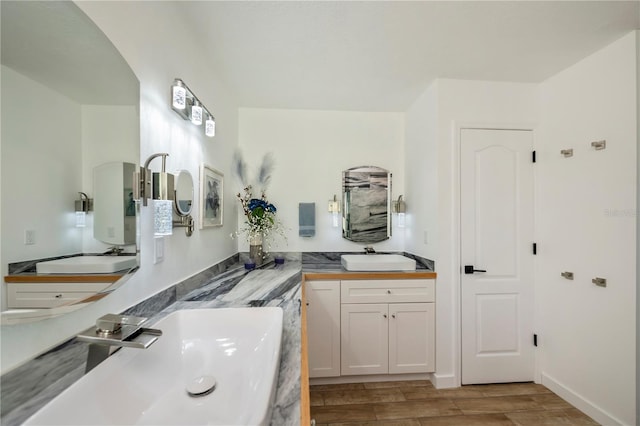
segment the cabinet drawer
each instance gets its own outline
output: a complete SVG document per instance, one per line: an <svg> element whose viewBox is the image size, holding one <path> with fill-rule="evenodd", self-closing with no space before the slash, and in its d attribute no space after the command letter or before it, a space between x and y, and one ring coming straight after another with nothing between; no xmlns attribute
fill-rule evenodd
<svg viewBox="0 0 640 426"><path fill-rule="evenodd" d="M103 283L20 283L18 284L7 284L8 308L52 308L73 303L87 298L106 288L109 284Z"/></svg>
<svg viewBox="0 0 640 426"><path fill-rule="evenodd" d="M386 303L409 302L435 302L435 280L431 279L404 279L402 280L343 280L341 283L341 303Z"/></svg>

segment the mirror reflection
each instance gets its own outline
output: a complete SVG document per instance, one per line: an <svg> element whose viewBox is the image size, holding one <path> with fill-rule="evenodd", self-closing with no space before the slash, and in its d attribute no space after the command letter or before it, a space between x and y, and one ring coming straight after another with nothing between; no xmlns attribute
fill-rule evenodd
<svg viewBox="0 0 640 426"><path fill-rule="evenodd" d="M384 169L373 166L360 166L343 171L342 183L343 193L343 237L351 241L362 243L373 243L387 240L391 235L390 207L391 203L391 173Z"/></svg>
<svg viewBox="0 0 640 426"><path fill-rule="evenodd" d="M191 215L194 193L194 185L192 176L187 170L181 170L175 174L175 207L179 216Z"/></svg>
<svg viewBox="0 0 640 426"><path fill-rule="evenodd" d="M133 170L139 161L139 82L126 62L108 39L86 15L72 2L31 1L27 2L1 2L1 137L2 145L1 168L1 223L2 243L0 259L5 277L1 298L4 324L9 302L9 283L20 294L29 283L43 286L42 282L10 282L12 277L36 276L36 262L84 254L101 255L105 253L127 255L135 259L133 268L101 275L101 290L88 292L94 297L118 287L137 267L137 207L132 204ZM73 309L72 304L80 302L80 307L90 301L84 285L73 289L56 289L40 296L58 298L57 308L44 309L38 314L30 314L29 318L52 317ZM77 204L94 207L78 211ZM72 298L69 292L82 293L78 298ZM57 275L50 279L63 281L63 277ZM54 288L49 281L47 290Z"/></svg>

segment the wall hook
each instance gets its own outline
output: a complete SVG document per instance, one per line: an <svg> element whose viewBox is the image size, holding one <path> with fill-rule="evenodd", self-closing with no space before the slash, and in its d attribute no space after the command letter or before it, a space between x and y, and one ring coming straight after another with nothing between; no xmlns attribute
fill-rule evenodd
<svg viewBox="0 0 640 426"><path fill-rule="evenodd" d="M602 150L606 148L606 140L601 140L599 141L595 141L591 143L591 146L595 148L595 150Z"/></svg>
<svg viewBox="0 0 640 426"><path fill-rule="evenodd" d="M561 150L561 154L565 157L572 157L573 155L573 149L563 149L565 150Z"/></svg>
<svg viewBox="0 0 640 426"><path fill-rule="evenodd" d="M563 272L562 271L561 276L569 280L573 280L574 279L574 275L573 272Z"/></svg>
<svg viewBox="0 0 640 426"><path fill-rule="evenodd" d="M597 277L593 279L592 278L592 283L593 283L598 286L602 287L606 287L607 285L607 281L605 278L601 278Z"/></svg>

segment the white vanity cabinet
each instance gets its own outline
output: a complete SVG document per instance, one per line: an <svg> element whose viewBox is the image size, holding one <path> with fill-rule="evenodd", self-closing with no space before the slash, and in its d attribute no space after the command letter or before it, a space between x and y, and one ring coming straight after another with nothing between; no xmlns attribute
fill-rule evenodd
<svg viewBox="0 0 640 426"><path fill-rule="evenodd" d="M320 377L335 377L340 376L340 281L324 280L320 281L309 281L305 283L305 294L306 298L309 372L309 377L313 378Z"/></svg>
<svg viewBox="0 0 640 426"><path fill-rule="evenodd" d="M400 280L342 280L341 285L341 375L401 374L406 373L426 373L435 371L435 282L431 279L404 279Z"/></svg>

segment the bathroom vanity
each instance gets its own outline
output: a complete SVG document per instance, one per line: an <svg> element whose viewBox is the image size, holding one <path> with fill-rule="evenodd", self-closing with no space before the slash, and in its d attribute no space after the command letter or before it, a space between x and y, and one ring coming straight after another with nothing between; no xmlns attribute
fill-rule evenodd
<svg viewBox="0 0 640 426"><path fill-rule="evenodd" d="M435 284L437 273L424 269L408 272L350 272L340 268L324 271L306 271L303 264L302 361L301 379L302 383L301 424L308 424L309 418L304 416L309 413L308 388L310 380L313 384L348 383L373 381L425 379L435 370Z"/></svg>

